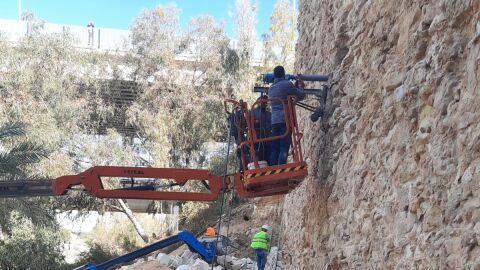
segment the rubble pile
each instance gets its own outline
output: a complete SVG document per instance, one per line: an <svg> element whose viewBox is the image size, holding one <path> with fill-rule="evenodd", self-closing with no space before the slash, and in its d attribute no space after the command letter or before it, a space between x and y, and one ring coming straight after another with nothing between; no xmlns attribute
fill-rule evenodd
<svg viewBox="0 0 480 270"><path fill-rule="evenodd" d="M186 250L179 255L168 255L164 253L161 253L137 260L133 264L120 267L118 270L197 270L212 270L211 266L200 258L198 254ZM251 258L239 258L229 255L217 257L217 262L213 268L213 270L250 270L257 269L256 264ZM267 260L266 270L282 270L281 253L277 247L272 247L268 255Z"/></svg>

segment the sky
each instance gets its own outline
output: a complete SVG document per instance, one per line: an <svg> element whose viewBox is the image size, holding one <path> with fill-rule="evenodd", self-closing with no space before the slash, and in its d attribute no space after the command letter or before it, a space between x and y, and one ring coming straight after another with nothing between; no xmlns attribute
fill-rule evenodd
<svg viewBox="0 0 480 270"><path fill-rule="evenodd" d="M180 17L180 23L185 30L190 18L207 14L212 16L218 21L223 20L225 23L225 29L229 37L234 37L234 24L233 20L229 14L234 8L235 0L163 0L21 0L22 11L28 11L32 12L39 18L51 23L79 25L87 25L89 21L93 21L96 27L100 27L122 29L127 29L134 19L142 9L150 9L159 4L163 4L176 3L177 7L182 10ZM257 27L257 38L268 31L269 23L269 19L276 0L258 0ZM18 19L18 4L19 0L0 0L0 18L5 19Z"/></svg>

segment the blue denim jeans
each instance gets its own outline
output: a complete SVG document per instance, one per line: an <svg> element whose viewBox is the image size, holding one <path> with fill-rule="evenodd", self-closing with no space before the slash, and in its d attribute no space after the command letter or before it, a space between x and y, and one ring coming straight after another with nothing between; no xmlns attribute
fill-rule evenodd
<svg viewBox="0 0 480 270"><path fill-rule="evenodd" d="M256 157L258 161L264 160L265 161L269 162L270 154L270 143L268 142L261 142L263 143L258 143L254 145L255 149Z"/></svg>
<svg viewBox="0 0 480 270"><path fill-rule="evenodd" d="M257 266L258 270L264 270L266 263L266 255L264 250L262 249L255 249L256 256L257 262Z"/></svg>
<svg viewBox="0 0 480 270"><path fill-rule="evenodd" d="M278 140L271 141L270 148L270 154L269 165L271 166L275 165L286 164L288 156L289 149L291 142L291 131L290 134L283 138ZM284 134L287 128L285 123L278 123L272 125L272 136L279 136Z"/></svg>

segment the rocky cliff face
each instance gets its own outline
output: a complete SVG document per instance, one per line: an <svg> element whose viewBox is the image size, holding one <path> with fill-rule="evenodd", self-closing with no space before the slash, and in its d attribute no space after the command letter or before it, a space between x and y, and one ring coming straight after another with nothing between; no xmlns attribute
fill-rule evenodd
<svg viewBox="0 0 480 270"><path fill-rule="evenodd" d="M371 1L303 0L300 4L296 73L332 73L332 87L327 100L325 117L315 124L305 120L301 124L305 134L304 147L311 171L308 180L285 198L282 221L284 262L288 269L480 269L480 263L480 0Z"/></svg>

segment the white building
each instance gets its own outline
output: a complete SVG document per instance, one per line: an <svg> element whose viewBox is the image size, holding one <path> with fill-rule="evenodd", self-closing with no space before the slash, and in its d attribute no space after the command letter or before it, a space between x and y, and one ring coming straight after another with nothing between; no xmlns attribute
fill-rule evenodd
<svg viewBox="0 0 480 270"><path fill-rule="evenodd" d="M94 27L91 30L88 26L67 25L48 23L42 23L41 32L49 34L56 33L68 33L72 35L75 41L75 46L81 48L92 48L103 50L123 50L129 46L130 42L130 31L126 30ZM0 19L0 35L10 41L14 42L23 37L28 36L31 30L32 24L27 21L12 20ZM92 43L91 41L89 45L89 36L93 37Z"/></svg>
<svg viewBox="0 0 480 270"><path fill-rule="evenodd" d="M120 51L128 49L131 45L130 38L130 31L126 30L107 28L72 25L68 25L49 23L41 23L41 32L46 34L59 33L68 33L73 36L75 42L75 46L79 48L94 49L105 51ZM0 36L7 39L9 41L14 42L23 37L28 36L32 29L32 23L27 21L0 19ZM263 53L263 47L262 42L257 42L254 50L253 65L258 67L262 65ZM232 39L229 46L233 49L236 49L237 45L236 40ZM190 56L188 55L179 55L178 60L183 61Z"/></svg>

